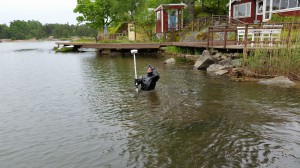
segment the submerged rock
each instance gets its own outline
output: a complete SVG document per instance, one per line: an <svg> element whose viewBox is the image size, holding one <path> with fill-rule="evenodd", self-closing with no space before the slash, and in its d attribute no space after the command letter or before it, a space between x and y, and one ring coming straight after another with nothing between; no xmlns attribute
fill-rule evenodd
<svg viewBox="0 0 300 168"><path fill-rule="evenodd" d="M164 63L165 64L174 64L175 63L175 59L173 58L169 58L171 59L167 59Z"/></svg>
<svg viewBox="0 0 300 168"><path fill-rule="evenodd" d="M289 87L297 85L286 77L282 76L280 76L278 77L273 78L271 79L261 80L257 83L261 84L270 85L276 85L278 86Z"/></svg>
<svg viewBox="0 0 300 168"><path fill-rule="evenodd" d="M207 68L207 72L213 73L217 75L223 75L229 72L228 71L228 70L225 69L228 67L217 64L213 64L211 65Z"/></svg>

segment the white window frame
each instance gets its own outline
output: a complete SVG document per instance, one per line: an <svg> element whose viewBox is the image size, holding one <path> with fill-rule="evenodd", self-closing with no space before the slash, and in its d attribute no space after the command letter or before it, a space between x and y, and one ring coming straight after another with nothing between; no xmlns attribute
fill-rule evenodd
<svg viewBox="0 0 300 168"><path fill-rule="evenodd" d="M256 3L256 14L258 15L262 15L263 13L263 5L260 7L262 7L262 11L260 13L259 10L259 4L258 6L259 2L265 3L264 2L264 0L258 0Z"/></svg>
<svg viewBox="0 0 300 168"><path fill-rule="evenodd" d="M251 2L246 2L248 3L244 3L235 5L233 5L234 12L233 10L233 18L247 18L251 17L251 9L252 7ZM239 6L242 6L243 5L247 6L244 8L246 9L245 14L247 15L243 16L238 16L238 12L237 10ZM246 10L248 10L247 7L249 4L249 11Z"/></svg>

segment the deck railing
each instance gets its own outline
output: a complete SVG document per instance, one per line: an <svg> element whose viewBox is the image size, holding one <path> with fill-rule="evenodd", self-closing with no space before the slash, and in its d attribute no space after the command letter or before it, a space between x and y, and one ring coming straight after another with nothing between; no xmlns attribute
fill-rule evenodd
<svg viewBox="0 0 300 168"><path fill-rule="evenodd" d="M217 45L218 46L223 45L224 48L228 48L228 45L239 45L243 47L246 53L249 47L271 47L275 46L286 47L295 46L300 47L300 36L299 38L300 30L300 23L265 23L263 24L246 24L218 26L212 26L208 28L207 43L207 49L212 48Z"/></svg>
<svg viewBox="0 0 300 168"><path fill-rule="evenodd" d="M213 15L211 16L205 17L201 17L197 18L189 25L185 28L188 29L190 31L199 31L204 28L210 26L220 25L237 24L243 24L245 23L241 21L233 18L230 18L226 15Z"/></svg>

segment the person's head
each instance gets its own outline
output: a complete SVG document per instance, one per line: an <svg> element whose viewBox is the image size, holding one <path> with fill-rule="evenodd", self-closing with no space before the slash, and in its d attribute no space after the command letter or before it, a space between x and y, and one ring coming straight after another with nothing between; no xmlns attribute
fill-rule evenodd
<svg viewBox="0 0 300 168"><path fill-rule="evenodd" d="M150 73L152 73L152 69L149 67L148 67L147 71L148 75Z"/></svg>

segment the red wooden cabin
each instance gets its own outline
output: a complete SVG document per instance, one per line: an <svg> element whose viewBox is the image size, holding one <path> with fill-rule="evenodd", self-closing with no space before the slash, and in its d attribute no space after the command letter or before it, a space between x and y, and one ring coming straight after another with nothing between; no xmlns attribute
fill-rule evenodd
<svg viewBox="0 0 300 168"><path fill-rule="evenodd" d="M300 0L229 0L229 5L228 3L229 11L229 17L231 17L237 19L246 23L251 23L266 22L271 19L272 15L274 14L278 14L282 16L300 16Z"/></svg>
<svg viewBox="0 0 300 168"><path fill-rule="evenodd" d="M176 31L181 31L181 30L183 27L183 8L187 6L186 5L182 3L180 4L163 4L158 7L154 10L156 14L156 33L166 33L166 32L175 30Z"/></svg>

